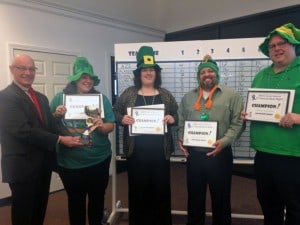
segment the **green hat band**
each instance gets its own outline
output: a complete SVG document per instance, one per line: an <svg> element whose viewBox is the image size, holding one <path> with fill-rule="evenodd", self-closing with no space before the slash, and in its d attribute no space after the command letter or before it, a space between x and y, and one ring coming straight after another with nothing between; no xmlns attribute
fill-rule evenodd
<svg viewBox="0 0 300 225"><path fill-rule="evenodd" d="M269 47L268 45L271 38L274 34L276 34L285 39L291 44L296 46L296 55L299 56L300 54L300 29L297 29L292 23L288 23L284 25L275 29L268 34L264 41L259 47L259 48L263 54L269 57Z"/></svg>

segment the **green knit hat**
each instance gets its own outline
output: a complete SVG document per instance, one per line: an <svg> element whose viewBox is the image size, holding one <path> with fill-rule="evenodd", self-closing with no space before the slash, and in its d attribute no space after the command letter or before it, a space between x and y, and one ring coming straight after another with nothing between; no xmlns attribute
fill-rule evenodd
<svg viewBox="0 0 300 225"><path fill-rule="evenodd" d="M197 71L197 75L198 85L200 85L200 77L199 75L201 70L204 68L208 67L212 69L216 74L217 79L217 83L219 83L219 78L220 80L219 73L219 68L217 64L212 58L210 55L205 55L202 62L199 65Z"/></svg>
<svg viewBox="0 0 300 225"><path fill-rule="evenodd" d="M87 74L92 77L92 78L94 81L94 86L97 86L100 82L100 80L97 75L94 74L92 65L91 65L85 57L77 57L75 60L73 67L73 75L68 77L67 79L70 81L76 81L80 79L83 74Z"/></svg>
<svg viewBox="0 0 300 225"><path fill-rule="evenodd" d="M142 46L138 51L137 56L136 54L137 65L137 69L133 72L136 73L140 70L140 69L145 68L153 67L158 70L161 70L160 66L155 62L154 51L152 47L148 46Z"/></svg>
<svg viewBox="0 0 300 225"><path fill-rule="evenodd" d="M275 34L276 34L287 40L289 43L296 46L296 55L299 56L300 54L300 29L298 29L291 23L287 23L282 26L277 28L270 32L263 42L259 47L259 48L264 55L269 56L269 50L268 45L271 37Z"/></svg>

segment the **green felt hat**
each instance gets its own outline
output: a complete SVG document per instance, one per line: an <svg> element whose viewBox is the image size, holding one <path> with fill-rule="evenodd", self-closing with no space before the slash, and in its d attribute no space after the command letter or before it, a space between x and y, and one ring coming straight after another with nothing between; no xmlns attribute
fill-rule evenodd
<svg viewBox="0 0 300 225"><path fill-rule="evenodd" d="M92 77L92 78L94 81L94 86L97 86L100 82L100 80L97 75L94 74L92 65L91 65L85 57L77 57L75 60L73 67L73 75L68 77L67 79L70 81L76 81L80 79L80 78L83 74L87 74Z"/></svg>
<svg viewBox="0 0 300 225"><path fill-rule="evenodd" d="M289 43L296 46L296 55L299 56L300 54L300 29L298 29L291 23L287 23L282 26L277 28L270 32L263 42L259 47L259 48L264 55L269 56L269 50L268 45L271 37L275 34L276 34L287 40Z"/></svg>
<svg viewBox="0 0 300 225"><path fill-rule="evenodd" d="M200 71L204 68L208 67L211 68L216 74L218 84L219 82L219 78L220 80L219 73L219 68L217 64L212 58L210 55L205 55L202 61L199 65L197 71L197 75L198 85L200 85L200 75L199 77Z"/></svg>
<svg viewBox="0 0 300 225"><path fill-rule="evenodd" d="M138 51L137 56L136 54L137 65L137 69L134 71L136 72L141 69L144 68L154 67L156 69L161 70L160 66L155 62L154 51L152 47L148 46L142 46Z"/></svg>

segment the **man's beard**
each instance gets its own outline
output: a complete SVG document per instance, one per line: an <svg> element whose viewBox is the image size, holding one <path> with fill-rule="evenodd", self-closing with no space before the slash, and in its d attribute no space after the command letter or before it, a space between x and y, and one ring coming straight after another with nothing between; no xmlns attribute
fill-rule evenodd
<svg viewBox="0 0 300 225"><path fill-rule="evenodd" d="M210 83L203 83L201 82L200 84L203 89L207 91L209 91L217 84L216 80L212 80L212 82Z"/></svg>

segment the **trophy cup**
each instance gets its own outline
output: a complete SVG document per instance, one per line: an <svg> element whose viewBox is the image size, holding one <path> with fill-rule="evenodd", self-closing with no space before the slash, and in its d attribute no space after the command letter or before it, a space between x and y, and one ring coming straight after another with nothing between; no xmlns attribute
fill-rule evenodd
<svg viewBox="0 0 300 225"><path fill-rule="evenodd" d="M85 145L91 145L91 139L90 135L92 132L96 127L93 122L93 118L97 117L101 115L101 110L98 108L90 106L85 106L84 109L85 114L87 115L86 122L86 127L85 131L81 134L81 142Z"/></svg>

